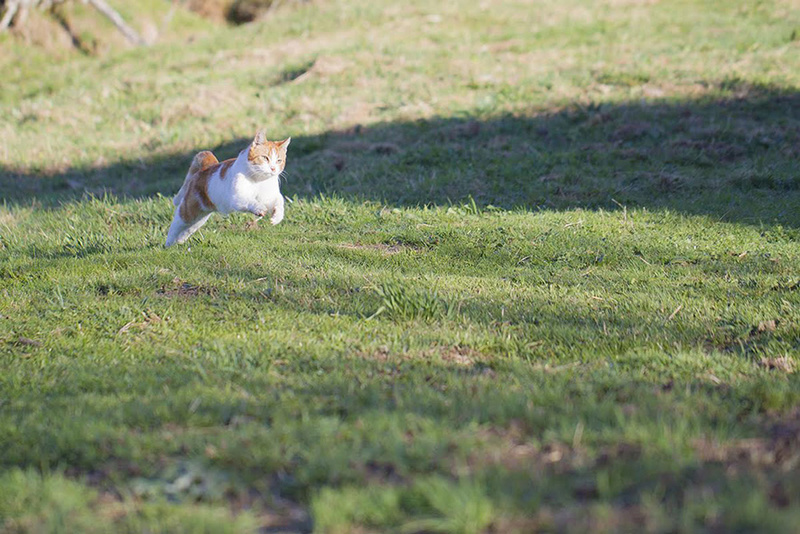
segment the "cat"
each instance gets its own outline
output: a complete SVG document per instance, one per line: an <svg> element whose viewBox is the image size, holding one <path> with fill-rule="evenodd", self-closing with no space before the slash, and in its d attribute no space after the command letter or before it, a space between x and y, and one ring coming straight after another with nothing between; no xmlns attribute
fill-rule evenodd
<svg viewBox="0 0 800 534"><path fill-rule="evenodd" d="M206 222L214 211L226 215L234 211L251 213L260 219L268 214L273 225L280 223L284 216L284 199L280 192L279 185L280 176L285 167L290 137L280 141L268 141L263 131L259 131L249 146L240 152L237 157L220 162L210 151L202 151L195 155L182 186L174 198L175 212L164 247L183 243Z"/></svg>

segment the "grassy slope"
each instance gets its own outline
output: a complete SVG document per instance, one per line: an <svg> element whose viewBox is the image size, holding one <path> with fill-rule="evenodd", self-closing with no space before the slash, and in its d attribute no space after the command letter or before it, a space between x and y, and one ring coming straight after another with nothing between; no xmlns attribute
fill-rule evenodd
<svg viewBox="0 0 800 534"><path fill-rule="evenodd" d="M800 354L800 179L797 168L800 127L799 7L796 1L734 2L519 2L332 2L277 13L269 22L210 34L186 43L12 70L0 94L0 187L7 202L0 214L0 521L11 530L130 530L241 531L259 525L338 532L393 529L451 532L557 530L790 530L800 519L798 460L800 453ZM187 248L161 249L173 194L193 153L202 147L233 156L258 126L293 137L285 193L295 200L279 227L247 229L245 216L214 219Z"/></svg>

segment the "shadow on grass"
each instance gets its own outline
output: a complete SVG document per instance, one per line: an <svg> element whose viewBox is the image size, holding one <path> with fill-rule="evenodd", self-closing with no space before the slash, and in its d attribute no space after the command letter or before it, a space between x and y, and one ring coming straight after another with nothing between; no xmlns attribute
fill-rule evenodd
<svg viewBox="0 0 800 534"><path fill-rule="evenodd" d="M173 465L190 461L202 467L194 486L169 495L176 500L222 502L246 496L269 507L271 494L307 504L321 487L373 486L369 489L406 488L418 477L437 476L478 480L485 495L524 516L544 507L580 510L602 503L621 508L646 505L653 492L659 493L658 507L678 511L708 485L719 489L709 493L708 501L735 507L724 488L739 487L754 474L747 491L773 500L776 509L796 504L798 479L790 471L800 434L796 415L772 419L750 417L758 398L751 388L727 387L691 379L681 388L597 367L554 369L550 372L511 363L489 374L467 362L452 365L388 354L378 361L345 354L320 359L295 350L277 357L268 351L248 359L222 361L209 353L197 363L168 357L157 362L160 373L125 362L115 366L69 362L73 379L58 386L60 395L92 394L89 401L76 404L48 396L36 417L20 417L14 432L0 440L16 440L0 464L8 467L69 466L69 473L111 493L146 479L154 489L176 486L169 474ZM121 396L110 384L128 380L127 396ZM230 380L257 396L244 396L227 386ZM222 491L213 492L214 473L224 475ZM724 445L707 439L717 434L732 441ZM168 386L172 391L168 399L152 391ZM46 376L64 372L61 361ZM676 442L693 450L671 451ZM763 439L740 439L755 434Z"/></svg>
<svg viewBox="0 0 800 534"><path fill-rule="evenodd" d="M400 206L457 204L474 201L476 207L491 205L503 208L544 209L644 207L663 208L734 222L800 225L800 175L796 169L800 150L800 94L788 90L730 82L718 92L731 96L690 100L572 106L527 117L447 118L380 124L293 138L284 193L291 196L337 195L358 200L369 199ZM0 168L0 184L4 199L12 203L40 202L47 205L86 194L107 191L119 196L144 197L160 193L170 197L178 188L194 152L157 157L145 162L123 162L96 169L73 169L49 176ZM221 159L234 156L249 140L240 139L212 148Z"/></svg>

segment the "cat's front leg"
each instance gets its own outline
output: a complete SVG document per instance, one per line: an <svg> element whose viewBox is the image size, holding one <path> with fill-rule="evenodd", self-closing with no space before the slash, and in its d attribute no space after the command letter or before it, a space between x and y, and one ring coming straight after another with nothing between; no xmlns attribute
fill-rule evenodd
<svg viewBox="0 0 800 534"><path fill-rule="evenodd" d="M284 199L280 194L276 203L273 209L270 221L272 225L276 225L282 221L284 217Z"/></svg>
<svg viewBox="0 0 800 534"><path fill-rule="evenodd" d="M252 213L254 215L258 218L262 218L268 214L268 210L266 206L259 204L253 204L240 211Z"/></svg>

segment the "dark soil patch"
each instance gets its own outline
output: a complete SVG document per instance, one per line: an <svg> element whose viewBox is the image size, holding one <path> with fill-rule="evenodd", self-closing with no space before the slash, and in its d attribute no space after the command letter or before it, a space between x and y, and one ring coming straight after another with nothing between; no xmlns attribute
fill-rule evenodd
<svg viewBox="0 0 800 534"><path fill-rule="evenodd" d="M704 440L699 441L694 445L700 457L705 461L722 463L730 467L744 469L756 467L777 468L785 472L797 469L800 465L800 407L788 414L772 420L764 425L764 435L760 437L741 439L722 444Z"/></svg>
<svg viewBox="0 0 800 534"><path fill-rule="evenodd" d="M173 280L173 285L170 287L162 287L156 292L160 295L168 297L176 297L189 298L204 295L214 296L217 292L212 288L207 288L202 286L194 285L190 283L182 281L177 278Z"/></svg>

